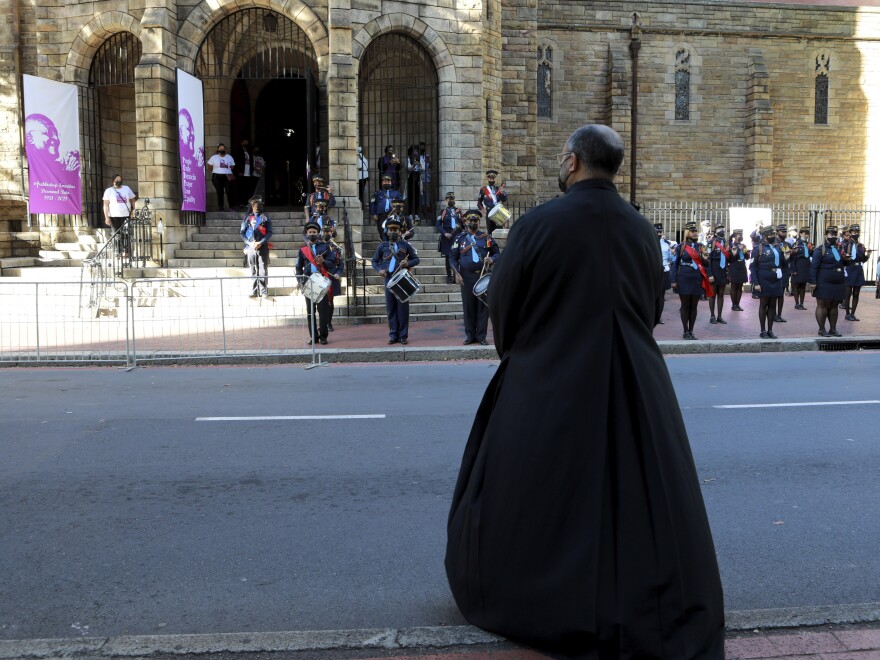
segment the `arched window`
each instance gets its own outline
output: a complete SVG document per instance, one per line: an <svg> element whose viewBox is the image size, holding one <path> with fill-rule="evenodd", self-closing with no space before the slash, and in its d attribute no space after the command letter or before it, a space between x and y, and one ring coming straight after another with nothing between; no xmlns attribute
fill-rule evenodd
<svg viewBox="0 0 880 660"><path fill-rule="evenodd" d="M830 55L826 53L821 53L816 56L815 67L815 100L814 123L817 125L828 125L829 95Z"/></svg>
<svg viewBox="0 0 880 660"><path fill-rule="evenodd" d="M547 46L539 47L537 51L537 105L538 107L537 116L541 118L552 118L552 74L553 48L547 44Z"/></svg>
<svg viewBox="0 0 880 660"><path fill-rule="evenodd" d="M685 48L680 48L675 55L675 120L689 120L690 118L691 55L690 51Z"/></svg>

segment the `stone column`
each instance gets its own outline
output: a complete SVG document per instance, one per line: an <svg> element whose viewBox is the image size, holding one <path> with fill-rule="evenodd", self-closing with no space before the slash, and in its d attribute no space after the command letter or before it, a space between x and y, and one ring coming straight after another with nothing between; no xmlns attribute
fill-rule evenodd
<svg viewBox="0 0 880 660"><path fill-rule="evenodd" d="M749 66L749 84L746 97L747 107L745 121L745 202L769 204L772 200L773 190L773 111L770 96L768 69L761 51L754 48L751 52L752 61Z"/></svg>
<svg viewBox="0 0 880 660"><path fill-rule="evenodd" d="M352 233L352 238L356 250L362 253L363 231L363 215L358 197L357 182L357 168L358 100L357 81L352 54L351 0L329 0L329 63L327 77L328 137L328 176L336 195L338 217L341 223L344 201Z"/></svg>
<svg viewBox="0 0 880 660"><path fill-rule="evenodd" d="M176 64L176 41L175 32L177 21L175 4L170 0L165 0L145 11L141 23L142 58L135 70L135 85L139 196L140 200L149 199L153 212L154 240L159 240L155 234L158 221L162 220L165 227L164 243L166 256L173 256L174 251L191 230L180 226L179 218L180 196L176 106L175 68Z"/></svg>
<svg viewBox="0 0 880 660"><path fill-rule="evenodd" d="M620 193L628 198L630 189L629 149L632 137L631 130L632 107L631 100L631 85L632 75L631 60L628 42L618 41L612 41L609 46L609 70L607 82L607 112L605 119L607 124L621 135L627 148L624 163L615 179L616 184Z"/></svg>

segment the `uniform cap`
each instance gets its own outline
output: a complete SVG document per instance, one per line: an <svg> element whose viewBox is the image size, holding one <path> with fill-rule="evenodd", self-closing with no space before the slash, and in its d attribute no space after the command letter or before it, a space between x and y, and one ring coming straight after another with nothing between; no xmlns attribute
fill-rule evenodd
<svg viewBox="0 0 880 660"><path fill-rule="evenodd" d="M850 225L849 229L851 232L860 231L860 225L858 224L853 224L851 225Z"/></svg>
<svg viewBox="0 0 880 660"><path fill-rule="evenodd" d="M400 227L401 223L400 219L396 216L390 216L386 219L385 224L386 228L389 228L393 226Z"/></svg>
<svg viewBox="0 0 880 660"><path fill-rule="evenodd" d="M804 232L808 233L810 232L810 228L807 226L803 226L805 227L801 227L799 230L800 233L804 233Z"/></svg>
<svg viewBox="0 0 880 660"><path fill-rule="evenodd" d="M488 176L493 175L497 175L498 173L498 171L494 169L490 169L486 171L486 175Z"/></svg>
<svg viewBox="0 0 880 660"><path fill-rule="evenodd" d="M317 199L319 200L315 200L314 204L316 207L319 206L327 207L327 201L323 199Z"/></svg>
<svg viewBox="0 0 880 660"><path fill-rule="evenodd" d="M825 232L826 234L830 232L838 233L838 227L834 225L830 225L826 227Z"/></svg>
<svg viewBox="0 0 880 660"><path fill-rule="evenodd" d="M318 175L314 175L312 178L313 183L314 182L317 181L323 183L325 182L325 180L322 176Z"/></svg>
<svg viewBox="0 0 880 660"><path fill-rule="evenodd" d="M731 234L738 234L742 235L744 233L743 230L744 229L732 229L731 232Z"/></svg>
<svg viewBox="0 0 880 660"><path fill-rule="evenodd" d="M726 227L727 226L723 223L718 223L715 225L715 229L716 231L719 229L725 229Z"/></svg>
<svg viewBox="0 0 880 660"><path fill-rule="evenodd" d="M776 234L778 230L776 229L771 225L771 226L764 227L761 231L762 236L769 236L774 235Z"/></svg>
<svg viewBox="0 0 880 660"><path fill-rule="evenodd" d="M320 232L321 231L321 227L318 222L314 221L309 221L305 224L304 229L304 233L310 228L314 228Z"/></svg>
<svg viewBox="0 0 880 660"><path fill-rule="evenodd" d="M661 231L663 230L663 226L662 223L654 223L654 225L653 226L655 230L659 230Z"/></svg>
<svg viewBox="0 0 880 660"><path fill-rule="evenodd" d="M387 175L383 175L381 179L383 181L388 180L386 181L391 181L392 179L391 175L385 174Z"/></svg>
<svg viewBox="0 0 880 660"><path fill-rule="evenodd" d="M698 226L696 222L689 222L685 224L684 229L687 231L698 231Z"/></svg>
<svg viewBox="0 0 880 660"><path fill-rule="evenodd" d="M463 220L475 219L478 221L482 219L482 213L478 210L471 209L464 213Z"/></svg>
<svg viewBox="0 0 880 660"><path fill-rule="evenodd" d="M787 231L788 227L785 223L780 223L776 225L776 230L779 231Z"/></svg>

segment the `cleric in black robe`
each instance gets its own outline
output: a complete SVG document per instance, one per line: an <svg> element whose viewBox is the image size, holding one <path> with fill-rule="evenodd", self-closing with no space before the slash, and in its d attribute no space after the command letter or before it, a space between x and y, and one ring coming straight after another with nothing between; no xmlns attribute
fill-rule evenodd
<svg viewBox="0 0 880 660"><path fill-rule="evenodd" d="M464 454L448 522L446 571L455 600L468 622L537 648L578 657L680 660L725 657L723 596L713 542L686 431L664 359L652 335L662 291L659 245L650 223L619 195L612 181L623 159L623 141L611 128L591 124L575 131L560 156L560 186L567 194L527 213L512 226L506 251L494 270L488 300L500 364L480 404Z"/></svg>

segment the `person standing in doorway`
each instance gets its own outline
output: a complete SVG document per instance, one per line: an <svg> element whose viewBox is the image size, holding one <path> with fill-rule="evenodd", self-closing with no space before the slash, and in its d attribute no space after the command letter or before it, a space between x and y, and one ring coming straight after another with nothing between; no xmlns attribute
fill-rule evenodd
<svg viewBox="0 0 880 660"><path fill-rule="evenodd" d="M105 221L105 225L111 227L114 234L121 229L127 220L133 216L134 205L138 198L137 194L124 184L121 174L115 174L112 179L112 186L106 189L103 196L103 206ZM117 251L127 255L131 249L127 233L119 232L116 247Z"/></svg>
<svg viewBox="0 0 880 660"><path fill-rule="evenodd" d="M369 169L368 162L365 156L364 157L362 146L357 146L358 162L358 193L359 199L362 205L365 204L366 200L367 187L369 179Z"/></svg>
<svg viewBox="0 0 880 660"><path fill-rule="evenodd" d="M228 206L231 211L233 205L233 182L235 178L233 171L235 162L231 155L227 154L226 144L220 143L217 147L216 153L210 157L207 163L211 168L212 182L217 195L218 207L220 211L224 211L224 192Z"/></svg>

